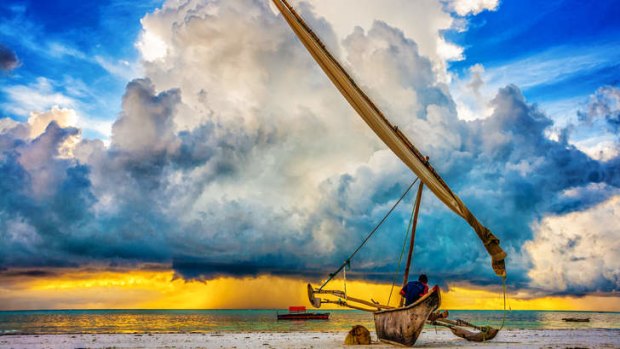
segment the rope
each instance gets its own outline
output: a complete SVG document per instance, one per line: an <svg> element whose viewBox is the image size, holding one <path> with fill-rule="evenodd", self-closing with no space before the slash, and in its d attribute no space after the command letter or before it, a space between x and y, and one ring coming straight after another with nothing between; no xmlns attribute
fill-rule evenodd
<svg viewBox="0 0 620 349"><path fill-rule="evenodd" d="M480 331L483 333L483 342L486 341L486 335L491 327L489 326L477 326L464 320L456 319L457 325L460 326L468 326ZM502 322L500 327L498 331L502 330L505 324L506 314L506 276L503 276L502 279L503 303L503 311Z"/></svg>
<svg viewBox="0 0 620 349"><path fill-rule="evenodd" d="M368 235L363 241L359 247L355 250L335 272L330 274L328 279L320 286L318 290L321 291L325 285L331 281L346 265L350 264L350 261L357 253L366 243L370 238L379 228L385 221L388 217L411 189L415 183L420 179L416 178L401 196L396 202L382 219Z"/></svg>
<svg viewBox="0 0 620 349"><path fill-rule="evenodd" d="M410 230L411 230L411 226L413 222L413 218L415 210L415 205L413 205L411 214L405 237L403 241L403 245L401 251L397 268L396 269L393 274L393 279L390 292L387 303L385 303L389 305L395 284L397 276L399 275L398 270L399 272L402 261L402 258L404 254L406 247Z"/></svg>
<svg viewBox="0 0 620 349"><path fill-rule="evenodd" d="M343 274L344 288L344 293L345 303L348 299L347 300L347 295L346 278L346 268L347 270L346 266L343 270Z"/></svg>
<svg viewBox="0 0 620 349"><path fill-rule="evenodd" d="M499 329L500 330L502 330L504 326L506 317L506 312L507 314L506 307L506 278L505 274L502 278L503 299L503 310L502 323Z"/></svg>
<svg viewBox="0 0 620 349"><path fill-rule="evenodd" d="M471 323L467 321L460 319L456 319L455 321L457 322L457 326L467 326L481 331L485 331L485 329L489 326L478 326Z"/></svg>

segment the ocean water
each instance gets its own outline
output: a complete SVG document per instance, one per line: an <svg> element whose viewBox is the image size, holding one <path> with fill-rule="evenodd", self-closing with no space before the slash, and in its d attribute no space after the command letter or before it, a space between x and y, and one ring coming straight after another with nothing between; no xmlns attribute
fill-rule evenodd
<svg viewBox="0 0 620 349"><path fill-rule="evenodd" d="M373 317L371 313L351 310L320 310L330 313L330 320L296 321L278 321L276 317L277 313L286 313L286 310L46 310L44 311L0 311L0 335L20 334L117 333L145 333L224 332L228 331L247 332L275 331L279 332L294 331L345 331L358 323L374 330ZM590 329L620 329L620 313L534 311L511 311L506 313L504 328L509 329L567 329L571 328ZM501 326L504 312L500 311L450 311L450 319L459 318L478 325ZM589 323L574 323L561 321L566 317L591 318Z"/></svg>

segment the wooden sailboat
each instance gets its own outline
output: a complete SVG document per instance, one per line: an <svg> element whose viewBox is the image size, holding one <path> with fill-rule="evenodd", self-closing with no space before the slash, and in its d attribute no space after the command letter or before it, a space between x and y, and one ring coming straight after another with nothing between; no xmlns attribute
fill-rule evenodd
<svg viewBox="0 0 620 349"><path fill-rule="evenodd" d="M423 187L427 187L450 209L465 220L473 228L491 257L491 265L497 275L504 278L506 274L505 263L506 254L499 245L499 240L489 229L482 225L461 200L449 187L429 163L429 159L422 154L397 127L391 124L385 116L355 82L286 0L272 0L291 28L318 64L358 114L387 146L414 172L420 181L415 204L411 238L403 284L407 283L414 243L417 219ZM348 296L346 291L328 290L324 288L333 277L342 271L346 277L346 270L351 260L361 246L317 289L308 284L308 295L310 303L317 308L326 302L374 313L376 332L379 339L386 342L409 346L414 345L426 322L448 327L458 336L475 341L490 340L497 334L497 330L487 327L479 327L461 320L453 321L433 313L440 307L441 301L440 290L436 286L426 295L411 305L395 307ZM322 299L316 295L328 295L338 297L338 300ZM463 328L471 327L479 332L475 333ZM369 239L370 234L362 244Z"/></svg>
<svg viewBox="0 0 620 349"><path fill-rule="evenodd" d="M408 306L394 309L388 309L374 312L374 316L376 332L379 339L385 342L398 344L408 346L413 346L421 332L424 325L428 319L429 315L439 308L441 302L440 291L436 285L424 296L416 302Z"/></svg>
<svg viewBox="0 0 620 349"><path fill-rule="evenodd" d="M562 318L563 321L568 322L589 322L590 320L590 318Z"/></svg>
<svg viewBox="0 0 620 349"><path fill-rule="evenodd" d="M307 312L305 306L289 306L289 312L285 314L277 314L277 320L328 320L330 313L311 313Z"/></svg>

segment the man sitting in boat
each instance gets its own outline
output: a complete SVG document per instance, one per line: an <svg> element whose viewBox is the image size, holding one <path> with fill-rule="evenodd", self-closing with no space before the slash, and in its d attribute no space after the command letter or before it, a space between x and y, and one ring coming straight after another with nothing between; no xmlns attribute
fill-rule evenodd
<svg viewBox="0 0 620 349"><path fill-rule="evenodd" d="M428 284L427 286L428 279L425 274L421 274L418 279L418 281L412 281L407 283L400 291L400 295L405 298L405 306L412 304L423 296L428 293Z"/></svg>

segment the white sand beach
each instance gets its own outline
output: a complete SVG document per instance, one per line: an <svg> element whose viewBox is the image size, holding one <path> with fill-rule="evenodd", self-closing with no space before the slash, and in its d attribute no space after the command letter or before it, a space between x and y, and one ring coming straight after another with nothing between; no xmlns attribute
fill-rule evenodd
<svg viewBox="0 0 620 349"><path fill-rule="evenodd" d="M221 332L223 333L137 334L85 334L63 335L9 335L0 337L0 348L153 348L233 348L237 349L248 348L329 348L352 347L342 345L347 332L267 332L237 333ZM620 348L620 330L583 330L504 330L494 340L484 343L472 343L455 337L448 331L425 330L414 347L423 348L441 348L448 347L471 348L477 347L494 348ZM376 336L373 331L373 345L360 347L383 348L394 348L394 346L383 344L376 341Z"/></svg>

